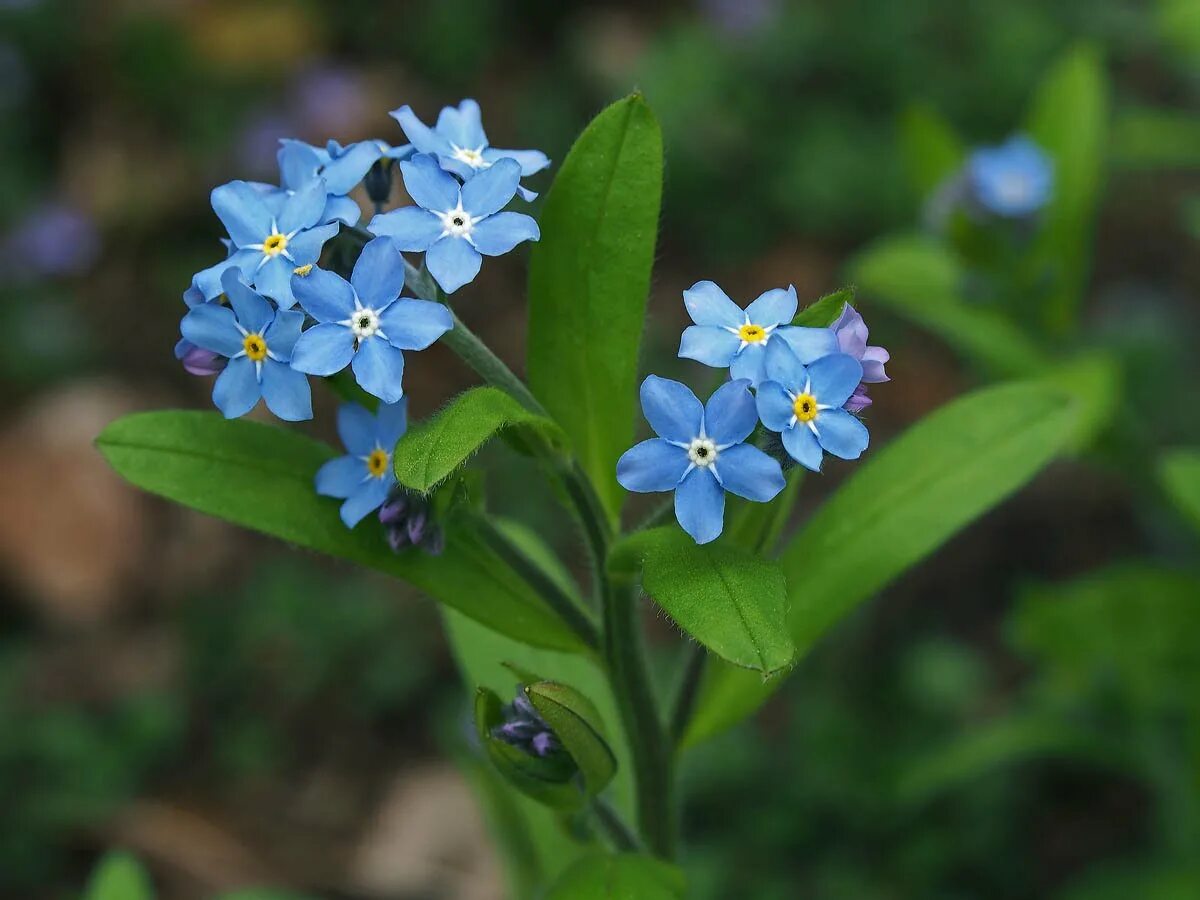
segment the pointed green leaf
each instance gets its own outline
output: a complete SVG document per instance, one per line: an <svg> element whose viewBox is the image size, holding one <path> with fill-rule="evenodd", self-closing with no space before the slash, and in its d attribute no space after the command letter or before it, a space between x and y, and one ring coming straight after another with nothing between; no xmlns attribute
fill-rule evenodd
<svg viewBox="0 0 1200 900"><path fill-rule="evenodd" d="M606 787L615 773L616 761L608 742L603 724L594 704L578 691L564 684L548 681L539 681L525 687L525 694L559 738L567 752L577 764L584 780L585 792L590 796L596 795Z"/></svg>
<svg viewBox="0 0 1200 900"><path fill-rule="evenodd" d="M1160 479L1168 494L1178 507L1190 520L1196 528L1200 530L1200 449L1179 449L1165 455L1160 464Z"/></svg>
<svg viewBox="0 0 1200 900"><path fill-rule="evenodd" d="M966 152L961 139L944 117L927 105L912 105L902 114L899 125L901 153L912 185L918 198L926 198L962 165Z"/></svg>
<svg viewBox="0 0 1200 900"><path fill-rule="evenodd" d="M117 851L107 854L98 864L89 881L83 900L153 900L154 893L149 877L139 862L132 854Z"/></svg>
<svg viewBox="0 0 1200 900"><path fill-rule="evenodd" d="M429 492L451 475L493 437L498 434L513 432L524 448L535 447L559 451L565 444L565 435L552 421L529 411L508 394L494 387L479 387L461 394L431 418L411 427L397 444L393 458L396 477L403 486L422 492Z"/></svg>
<svg viewBox="0 0 1200 900"><path fill-rule="evenodd" d="M571 149L547 196L540 220L542 238L530 251L528 377L534 393L568 434L574 449L615 524L624 495L614 476L617 459L633 442L638 355L654 253L662 185L662 139L658 125L641 95L635 94L608 107L593 120Z"/></svg>
<svg viewBox="0 0 1200 900"><path fill-rule="evenodd" d="M853 304L856 289L852 287L845 287L827 294L800 310L792 321L793 325L809 327L828 327L838 318L847 302Z"/></svg>
<svg viewBox="0 0 1200 900"><path fill-rule="evenodd" d="M679 900L684 896L685 884L682 872L677 868L647 856L631 854L589 856L577 862L557 880L546 896L546 900Z"/></svg>
<svg viewBox="0 0 1200 900"><path fill-rule="evenodd" d="M377 522L369 518L353 530L344 527L337 514L338 501L316 495L312 481L319 466L335 455L328 446L282 428L243 420L227 420L209 412L167 411L133 414L110 424L96 441L100 450L119 474L140 488L198 510L311 549L373 568L407 581L431 597L517 639L535 645L577 651L584 646L523 580L464 523L448 522L447 550L438 558L416 551L392 554Z"/></svg>

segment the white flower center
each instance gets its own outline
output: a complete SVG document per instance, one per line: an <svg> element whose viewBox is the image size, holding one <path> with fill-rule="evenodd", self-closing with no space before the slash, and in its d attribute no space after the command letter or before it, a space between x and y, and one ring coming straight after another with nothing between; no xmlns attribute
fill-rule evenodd
<svg viewBox="0 0 1200 900"><path fill-rule="evenodd" d="M488 168L490 164L484 159L482 153L484 146L473 149L461 147L452 144L453 152L453 158L463 162L475 169L481 169Z"/></svg>
<svg viewBox="0 0 1200 900"><path fill-rule="evenodd" d="M692 440L688 448L688 457L692 464L702 467L707 467L716 463L719 454L717 446L711 439L698 437Z"/></svg>
<svg viewBox="0 0 1200 900"><path fill-rule="evenodd" d="M463 210L460 200L458 205L455 209L439 214L443 225L444 233L458 237L469 237L476 221L471 215Z"/></svg>
<svg viewBox="0 0 1200 900"><path fill-rule="evenodd" d="M378 332L380 325L379 317L375 310L364 307L354 311L350 320L350 327L355 337L361 341L374 335Z"/></svg>
<svg viewBox="0 0 1200 900"><path fill-rule="evenodd" d="M997 187L998 196L1007 204L1012 205L1026 205L1033 197L1033 181L1025 172L1010 172L1004 174L999 180Z"/></svg>

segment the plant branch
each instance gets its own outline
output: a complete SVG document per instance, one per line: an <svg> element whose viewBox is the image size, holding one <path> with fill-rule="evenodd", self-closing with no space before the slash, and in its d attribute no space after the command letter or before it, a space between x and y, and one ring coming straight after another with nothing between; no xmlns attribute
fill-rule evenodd
<svg viewBox="0 0 1200 900"><path fill-rule="evenodd" d="M598 796L592 799L592 805L596 818L609 838L613 848L619 852L637 852L641 850L641 846L637 838L608 802Z"/></svg>

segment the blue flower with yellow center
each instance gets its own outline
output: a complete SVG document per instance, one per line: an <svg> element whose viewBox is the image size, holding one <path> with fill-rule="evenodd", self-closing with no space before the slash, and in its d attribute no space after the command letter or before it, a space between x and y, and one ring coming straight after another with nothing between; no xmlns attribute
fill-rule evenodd
<svg viewBox="0 0 1200 900"><path fill-rule="evenodd" d="M383 505L396 482L391 463L393 448L406 430L406 399L393 404L382 404L374 415L358 404L344 404L338 409L337 422L338 435L349 454L328 461L321 466L315 477L316 492L320 495L344 500L339 514L347 527L352 528L370 513Z"/></svg>

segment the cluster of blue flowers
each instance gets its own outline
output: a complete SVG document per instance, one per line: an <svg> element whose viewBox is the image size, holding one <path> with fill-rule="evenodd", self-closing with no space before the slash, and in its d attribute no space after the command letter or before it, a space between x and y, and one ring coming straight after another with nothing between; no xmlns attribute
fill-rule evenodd
<svg viewBox="0 0 1200 900"><path fill-rule="evenodd" d="M392 113L411 143L394 147L379 139L320 147L284 139L277 154L279 185L234 181L213 190L211 205L227 231L225 259L195 274L183 298L188 308L175 352L185 369L195 375L216 375L212 401L228 419L245 415L262 400L278 418L295 422L313 417L309 376L329 377L349 368L361 388L381 401L377 416L353 404L339 411L339 432L349 454L323 466L316 478L317 493L342 499L342 519L349 528L378 508L392 547L415 545L437 551L441 532L429 522L427 505L398 492L390 455L405 427L404 352L424 350L453 327L453 317L439 297L405 297L405 252L423 252L429 273L445 293L450 294L477 277L483 256L498 256L540 236L532 217L503 209L519 194L525 201L537 196L519 182L550 165L541 151L502 150L489 146L477 103L466 99L458 106L443 109L434 127L425 126L406 105ZM366 242L347 277L320 265L325 245L341 233L362 244L359 203L348 195L361 184L375 208ZM396 165L414 205L385 212Z"/></svg>
<svg viewBox="0 0 1200 900"><path fill-rule="evenodd" d="M760 424L779 435L789 458L816 472L826 452L844 459L857 459L868 445L868 431L856 414L871 403L865 384L889 380L883 368L890 356L884 348L867 345L868 331L862 318L848 303L830 328L792 326L798 305L795 288L768 290L743 310L712 282L703 280L684 293L684 303L694 323L683 332L678 356L728 370L731 379L715 391L704 405L686 385L651 375L641 385L642 412L658 437L643 441L622 455L617 466L617 480L628 490L639 492L673 491L677 522L700 544L715 540L723 530L725 492L762 503L773 499L786 485L780 461L747 441Z"/></svg>

